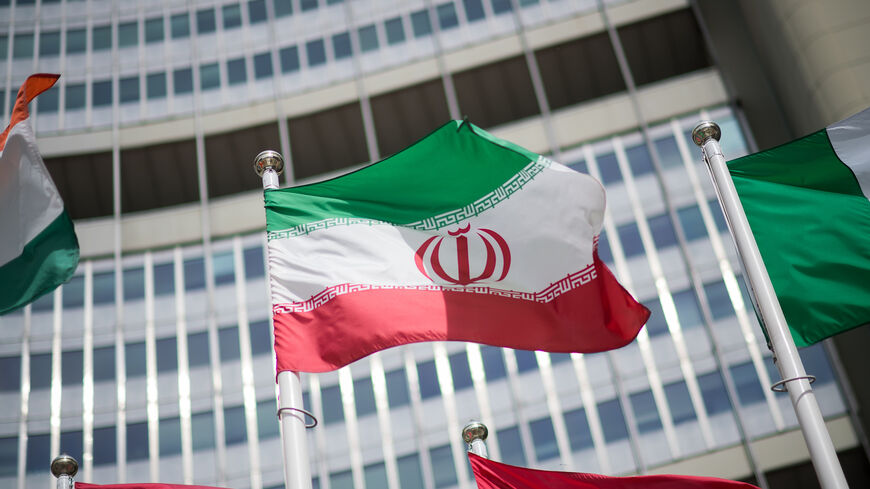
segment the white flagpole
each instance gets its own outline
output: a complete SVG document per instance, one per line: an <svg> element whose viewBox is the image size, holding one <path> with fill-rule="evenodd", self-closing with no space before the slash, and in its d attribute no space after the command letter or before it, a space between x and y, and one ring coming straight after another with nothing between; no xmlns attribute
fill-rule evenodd
<svg viewBox="0 0 870 489"><path fill-rule="evenodd" d="M488 429L482 422L472 421L465 426L462 431L462 435L463 439L467 445L468 450L476 455L486 458L488 458L488 455L485 441L488 435Z"/></svg>
<svg viewBox="0 0 870 489"><path fill-rule="evenodd" d="M57 478L56 485L56 489L73 489L74 485L73 478L76 474L78 470L78 463L74 458L64 453L55 458L50 465L50 472Z"/></svg>
<svg viewBox="0 0 870 489"><path fill-rule="evenodd" d="M729 172L719 142L721 132L717 123L706 121L698 124L692 132L694 142L701 148L745 270L761 316L769 337L777 366L783 379L772 387L783 386L789 394L818 478L823 489L849 488L810 383L811 377L807 375L792 338L779 303Z"/></svg>
<svg viewBox="0 0 870 489"><path fill-rule="evenodd" d="M314 417L304 409L300 373L291 371L282 371L277 376L279 395L278 416L281 424L285 487L287 489L311 489L312 485L308 455L308 447L305 430L316 425L316 419L312 425L306 425L306 416ZM280 153L267 149L256 156L254 164L255 171L261 176L264 189L279 189L279 174L283 171L284 161Z"/></svg>

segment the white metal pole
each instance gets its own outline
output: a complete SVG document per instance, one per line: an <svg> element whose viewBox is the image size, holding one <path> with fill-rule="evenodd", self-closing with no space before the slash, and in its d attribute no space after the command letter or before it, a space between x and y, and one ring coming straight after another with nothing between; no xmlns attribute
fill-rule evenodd
<svg viewBox="0 0 870 489"><path fill-rule="evenodd" d="M50 466L51 473L57 478L56 485L56 489L73 489L74 485L73 478L78 470L78 463L74 458L64 453L55 458L52 462Z"/></svg>
<svg viewBox="0 0 870 489"><path fill-rule="evenodd" d="M810 383L792 338L776 295L727 167L719 142L721 132L717 123L706 121L697 125L693 131L693 140L701 148L745 270L761 316L771 342L776 364L783 379L781 383L788 391L803 434L818 478L823 489L849 488Z"/></svg>
<svg viewBox="0 0 870 489"><path fill-rule="evenodd" d="M485 441L488 435L488 429L482 422L472 421L465 426L462 431L462 436L470 452L482 457L488 458L488 455Z"/></svg>
<svg viewBox="0 0 870 489"><path fill-rule="evenodd" d="M300 373L290 371L281 371L277 377L279 394L278 405L278 415L281 426L285 485L285 489L312 489L306 434L306 417L307 413L304 409ZM268 149L257 155L254 164L255 171L261 176L264 189L279 189L279 175L283 170L284 164L283 157L277 152Z"/></svg>

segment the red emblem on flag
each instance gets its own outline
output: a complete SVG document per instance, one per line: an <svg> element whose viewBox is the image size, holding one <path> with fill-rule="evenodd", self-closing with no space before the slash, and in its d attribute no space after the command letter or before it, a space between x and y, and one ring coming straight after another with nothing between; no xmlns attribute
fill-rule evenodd
<svg viewBox="0 0 870 489"><path fill-rule="evenodd" d="M425 241L415 252L415 262L418 269L428 278L434 281L427 268L431 270L439 278L449 283L460 285L465 285L489 279L496 273L496 269L500 268L498 278L493 281L502 281L509 271L511 259L510 250L504 238L493 230L482 228L475 230L471 242L467 235L471 229L470 224L453 231L448 231L448 236L434 236ZM441 257L442 245L449 243L445 247L455 247L455 263L451 262L450 273L446 271ZM484 260L478 260L482 255L486 256ZM482 270L479 262L483 262ZM450 274L455 272L455 277ZM472 277L473 272L476 276Z"/></svg>

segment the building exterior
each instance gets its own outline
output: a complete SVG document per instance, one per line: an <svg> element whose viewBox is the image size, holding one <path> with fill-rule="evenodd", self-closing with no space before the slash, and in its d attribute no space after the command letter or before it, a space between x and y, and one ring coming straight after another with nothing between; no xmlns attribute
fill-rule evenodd
<svg viewBox="0 0 870 489"><path fill-rule="evenodd" d="M255 489L281 487L283 479L266 277L261 184L250 164L260 150L279 149L289 164L282 184L306 183L336 175L390 155L452 118L466 118L498 135L599 178L607 189L609 206L599 250L624 285L654 313L637 341L618 351L589 355L560 355L455 343L417 344L384 351L336 372L303 376L305 403L321 423L308 437L314 488L436 489L474 487L459 431L469 419L489 426L488 450L496 460L538 468L622 474L670 472L753 480L762 473L771 487L813 487L813 472L787 396L767 389L779 378L748 299L730 237L690 131L701 118L720 123L726 157L733 158L814 130L870 105L866 56L843 47L868 45L870 9L859 1L810 2L690 2L683 0L251 0L0 0L0 107L7 118L18 87L31 72L62 72L60 82L32 106L41 151L77 227L82 261L71 281L22 310L0 318L0 488L49 487L49 461L63 450L80 461L78 480L97 483L158 481ZM861 423L868 393L860 379L865 332L857 331L839 344L818 345L800 351L852 486L867 485L870 471Z"/></svg>

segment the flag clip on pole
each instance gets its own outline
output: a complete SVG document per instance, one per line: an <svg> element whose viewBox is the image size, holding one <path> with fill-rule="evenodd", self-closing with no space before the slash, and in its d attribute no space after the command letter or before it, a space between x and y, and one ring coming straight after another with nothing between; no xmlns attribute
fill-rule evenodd
<svg viewBox="0 0 870 489"><path fill-rule="evenodd" d="M466 444L467 444L467 450L477 455L488 459L488 455L485 441L488 435L488 429L482 422L472 421L465 426L462 431L462 437Z"/></svg>
<svg viewBox="0 0 870 489"><path fill-rule="evenodd" d="M280 371L277 376L279 395L278 417L281 425L285 483L286 489L311 489L312 486L307 448L308 447L305 430L316 425L316 419L304 409L300 373L291 371ZM284 159L278 151L266 150L258 154L254 161L254 170L262 178L263 190L276 189L280 186L278 176L284 171ZM306 424L306 415L315 420L312 424Z"/></svg>
<svg viewBox="0 0 870 489"><path fill-rule="evenodd" d="M50 468L52 474L57 478L56 489L74 489L73 478L78 470L78 463L74 458L64 453L55 458L51 463Z"/></svg>
<svg viewBox="0 0 870 489"><path fill-rule="evenodd" d="M788 392L810 454L816 474L823 489L848 488L845 477L810 383L810 377L806 374L781 308L732 180L719 143L722 131L715 122L705 121L698 124L692 131L693 140L701 149L747 276L760 314L769 337L776 362L783 380L776 383L774 387L784 386Z"/></svg>

